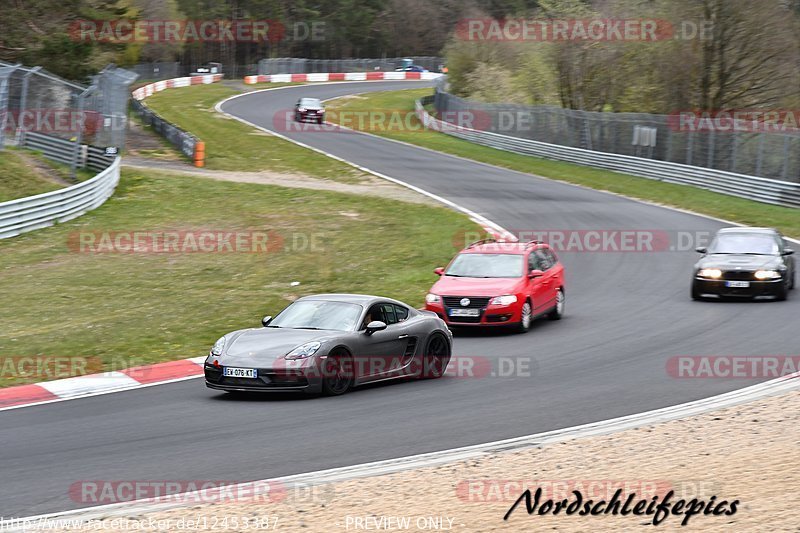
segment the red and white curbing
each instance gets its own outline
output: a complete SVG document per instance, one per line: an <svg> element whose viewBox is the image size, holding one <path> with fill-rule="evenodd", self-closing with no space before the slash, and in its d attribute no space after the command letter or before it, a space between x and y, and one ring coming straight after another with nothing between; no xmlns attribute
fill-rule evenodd
<svg viewBox="0 0 800 533"><path fill-rule="evenodd" d="M26 385L16 386L0 389L0 411L9 409L116 392L199 377L203 375L203 366L206 356L128 368L124 370L93 374Z"/></svg>
<svg viewBox="0 0 800 533"><path fill-rule="evenodd" d="M441 78L443 73L427 72L419 72L391 71L387 72L377 71L370 72L332 73L277 74L245 76L244 84L269 83L314 82L345 81L376 81L381 80L385 81L402 80L431 80Z"/></svg>
<svg viewBox="0 0 800 533"><path fill-rule="evenodd" d="M187 87L193 85L209 84L221 81L223 78L223 74L210 74L208 75L202 75L178 78L158 81L141 87L135 90L131 93L133 98L140 101L158 92L171 88Z"/></svg>

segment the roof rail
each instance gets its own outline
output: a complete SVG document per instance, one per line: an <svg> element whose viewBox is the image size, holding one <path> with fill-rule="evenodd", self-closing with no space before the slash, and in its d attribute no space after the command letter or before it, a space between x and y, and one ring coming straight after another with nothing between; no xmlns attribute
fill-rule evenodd
<svg viewBox="0 0 800 533"><path fill-rule="evenodd" d="M493 243L499 242L496 239L492 238L485 238L487 239L482 239L474 242L468 245L467 249L484 244Z"/></svg>
<svg viewBox="0 0 800 533"><path fill-rule="evenodd" d="M526 243L525 246L527 248L531 246L539 245L541 244L545 244L544 241L538 240L531 240Z"/></svg>

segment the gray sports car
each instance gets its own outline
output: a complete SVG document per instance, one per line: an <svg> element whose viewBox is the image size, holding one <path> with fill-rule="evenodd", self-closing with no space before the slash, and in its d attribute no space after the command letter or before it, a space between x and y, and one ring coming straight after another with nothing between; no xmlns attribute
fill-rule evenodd
<svg viewBox="0 0 800 533"><path fill-rule="evenodd" d="M234 331L220 338L213 346L204 364L206 384L210 388L233 392L274 391L299 391L332 395L343 394L354 386L386 380L405 378L438 378L443 375L451 356L453 334L435 313L417 310L397 300L373 296L348 294L323 294L304 297L295 301L273 318L268 316L261 321L264 327Z"/></svg>

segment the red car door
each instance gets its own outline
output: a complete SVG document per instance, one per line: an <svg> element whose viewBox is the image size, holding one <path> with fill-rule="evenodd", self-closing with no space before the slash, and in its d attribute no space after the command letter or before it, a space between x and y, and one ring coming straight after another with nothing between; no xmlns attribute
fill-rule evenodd
<svg viewBox="0 0 800 533"><path fill-rule="evenodd" d="M556 297L556 292L559 286L559 270L556 266L555 258L547 249L539 248L534 251L531 255L535 254L539 265L544 274L541 279L542 289L541 293L543 297L540 303L546 308L550 308L555 305Z"/></svg>
<svg viewBox="0 0 800 533"><path fill-rule="evenodd" d="M528 271L537 270L544 272L542 276L528 279L528 288L533 307L533 314L536 315L542 312L550 305L549 300L554 297L549 288L550 282L547 277L546 264L542 264L540 256L533 250L528 257Z"/></svg>

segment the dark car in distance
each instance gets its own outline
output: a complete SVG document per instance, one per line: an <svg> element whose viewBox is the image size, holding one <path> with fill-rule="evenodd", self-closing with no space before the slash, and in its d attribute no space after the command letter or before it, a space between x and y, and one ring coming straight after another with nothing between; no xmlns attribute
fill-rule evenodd
<svg viewBox="0 0 800 533"><path fill-rule="evenodd" d="M305 122L310 121L321 125L324 121L325 109L321 101L315 98L300 98L295 106L294 113L295 122Z"/></svg>
<svg viewBox="0 0 800 533"><path fill-rule="evenodd" d="M793 250L787 246L781 234L776 229L766 228L734 227L720 230L709 247L696 249L704 256L695 264L690 296L697 301L706 297L756 298L767 297L778 300L786 300L789 291L795 287L796 270Z"/></svg>

